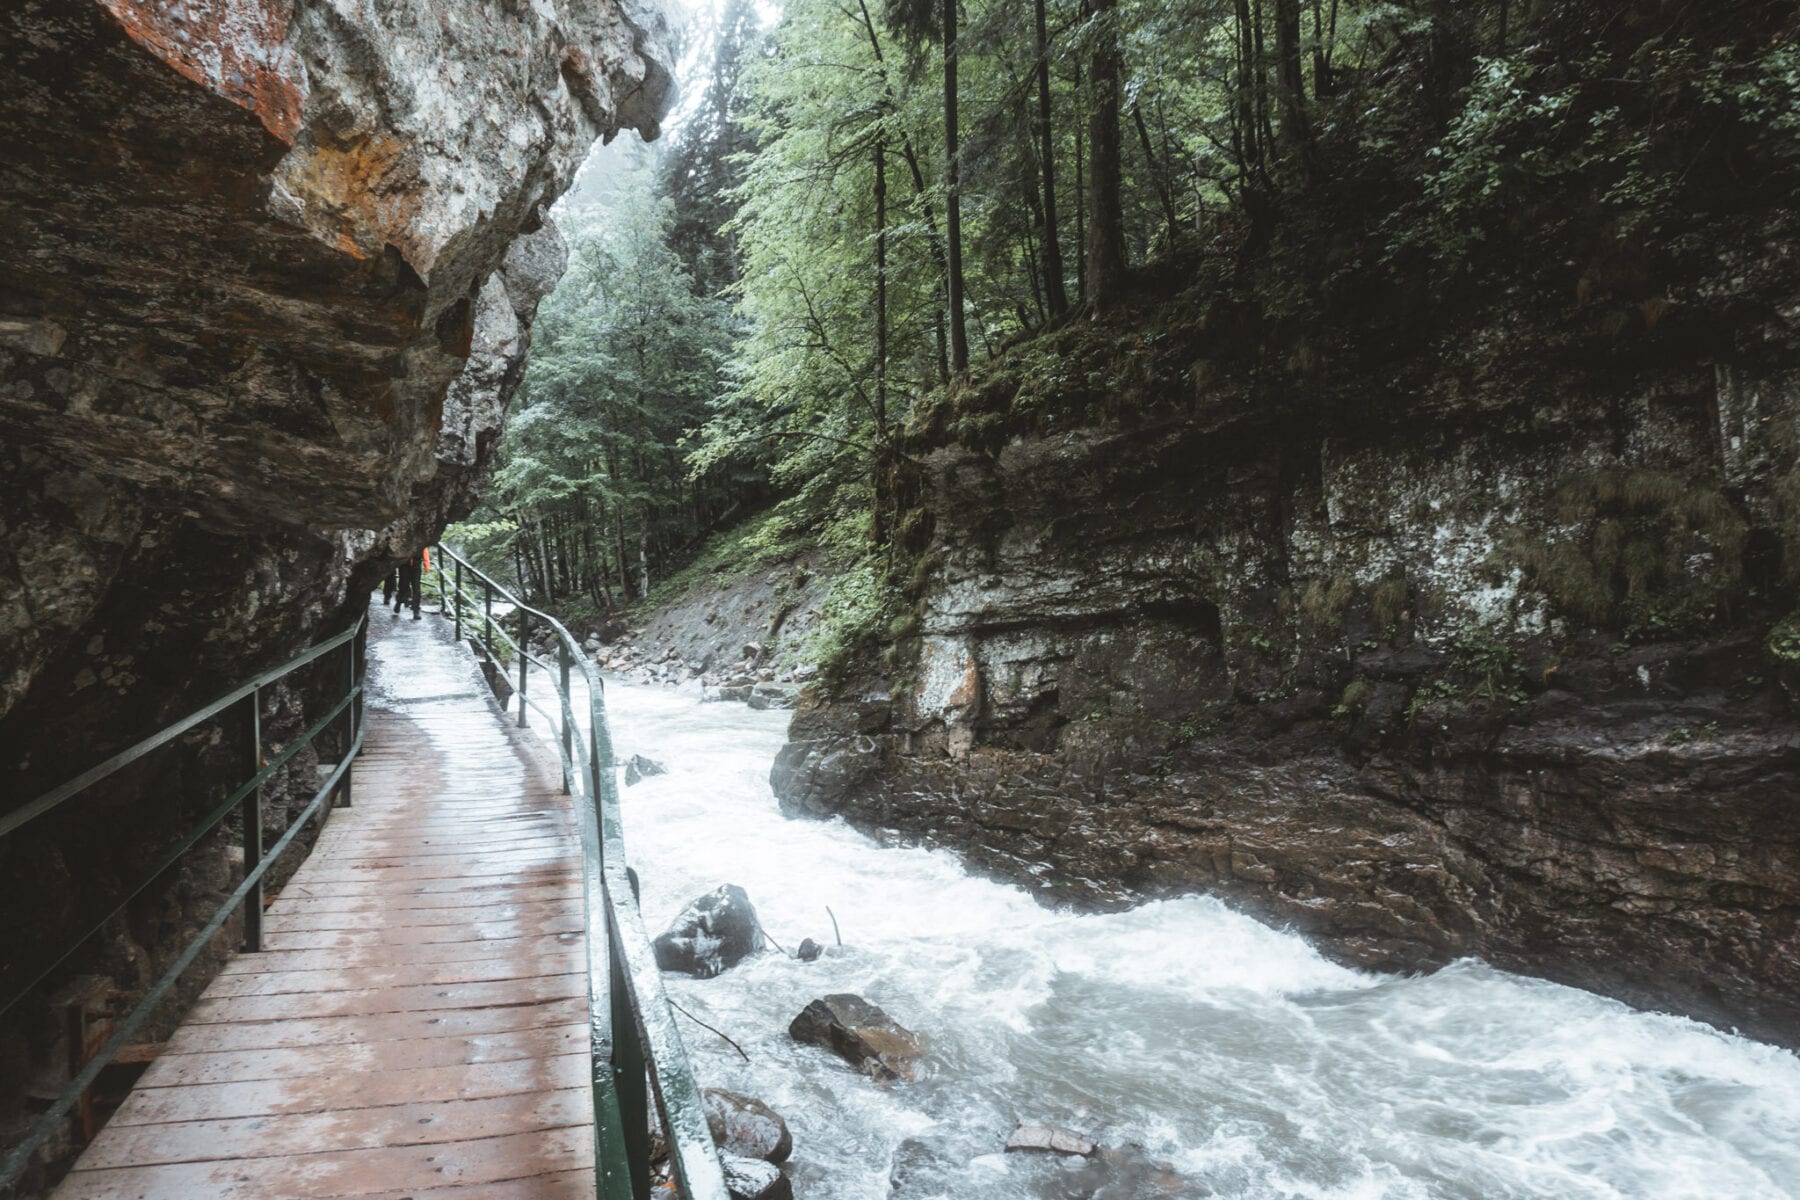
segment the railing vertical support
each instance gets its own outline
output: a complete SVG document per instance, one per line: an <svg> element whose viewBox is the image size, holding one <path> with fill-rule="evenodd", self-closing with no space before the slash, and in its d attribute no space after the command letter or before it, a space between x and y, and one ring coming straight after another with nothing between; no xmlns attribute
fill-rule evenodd
<svg viewBox="0 0 1800 1200"><path fill-rule="evenodd" d="M562 791L565 796L571 794L572 781L570 765L573 761L573 750L571 722L572 703L565 703L562 709L560 740L562 749ZM571 672L572 662L570 652L566 644L559 637L558 642L561 696L571 697Z"/></svg>
<svg viewBox="0 0 1800 1200"><path fill-rule="evenodd" d="M648 1200L650 1193L649 1168L650 1164L648 1082L646 1063L621 945L616 922L609 922L609 949L611 988L612 1071L630 1172L632 1193L638 1200Z"/></svg>
<svg viewBox="0 0 1800 1200"><path fill-rule="evenodd" d="M493 590L492 585L484 579L484 615L483 648L488 657L498 663L498 659L493 646L493 627L492 618Z"/></svg>
<svg viewBox="0 0 1800 1200"><path fill-rule="evenodd" d="M261 790L259 786L251 789L242 802L241 813L243 832L243 869L247 875L256 868L263 856ZM263 882L258 877L243 900L244 952L259 952L262 946ZM262 756L260 725L260 689L254 689L249 696L249 738L252 776L262 770Z"/></svg>
<svg viewBox="0 0 1800 1200"><path fill-rule="evenodd" d="M462 563L458 560L455 564L454 585L455 594L454 615L454 629L455 639L459 644L462 640L462 622L463 602L462 579ZM440 556L443 551L440 545Z"/></svg>
<svg viewBox="0 0 1800 1200"><path fill-rule="evenodd" d="M344 753L347 761L356 740L357 727L356 694L358 676L357 663L357 639L353 636L346 645L347 655L346 699L345 709L347 724ZM346 761L337 798L343 807L352 807L352 777L353 765Z"/></svg>
<svg viewBox="0 0 1800 1200"><path fill-rule="evenodd" d="M518 697L519 704L518 723L519 728L526 728L528 724L528 710L526 701L528 674L530 662L530 617L522 605L518 610L518 650L519 664Z"/></svg>

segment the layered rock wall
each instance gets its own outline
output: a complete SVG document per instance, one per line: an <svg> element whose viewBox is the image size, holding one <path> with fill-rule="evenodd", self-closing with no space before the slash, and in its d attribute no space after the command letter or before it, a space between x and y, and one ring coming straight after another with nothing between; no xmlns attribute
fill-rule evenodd
<svg viewBox="0 0 1800 1200"><path fill-rule="evenodd" d="M1793 606L1800 388L1780 241L1728 266L1712 294L1761 317L1714 337L1646 328L1597 354L1572 319L1561 333L1536 320L1458 331L1415 354L1316 385L1233 377L1170 350L1162 363L1122 334L1118 375L1154 374L1101 420L1019 422L1028 389L919 439L921 507L902 524L930 530L910 632L885 646L887 670L863 669L804 700L772 778L788 812L835 815L893 836L945 845L1055 901L1107 904L1200 889L1313 935L1348 962L1412 970L1468 955L1784 1041L1800 1043L1800 678Z"/></svg>
<svg viewBox="0 0 1800 1200"><path fill-rule="evenodd" d="M535 307L561 274L564 250L547 213L597 139L631 127L653 137L669 97L664 18L652 0L18 0L0 15L0 364L0 810L21 802L353 619L385 558L420 545L475 502L521 371ZM201 811L242 758L234 729L202 728L139 777L0 842L0 905L13 919L0 942L0 994L140 875L181 822ZM149 976L236 869L225 852L202 848L196 861L222 862L158 884L68 969ZM0 1119L17 1114L15 1081L49 1069L29 1002L0 1018ZM301 679L266 710L273 741L306 724L326 682ZM270 788L272 830L310 787ZM117 969L119 946L138 967Z"/></svg>

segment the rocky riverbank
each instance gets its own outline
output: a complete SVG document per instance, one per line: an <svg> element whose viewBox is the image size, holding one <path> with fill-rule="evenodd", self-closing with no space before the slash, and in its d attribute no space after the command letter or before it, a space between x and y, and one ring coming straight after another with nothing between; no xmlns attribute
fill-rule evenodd
<svg viewBox="0 0 1800 1200"><path fill-rule="evenodd" d="M803 701L772 779L785 808L949 848L1054 900L1111 907L1201 889L1315 936L1340 959L1367 966L1415 971L1466 955L1794 1044L1800 1033L1800 649L1793 582L1800 576L1800 396L1790 240L1732 225L1711 232L1730 252L1674 285L1669 319L1603 324L1588 310L1560 326L1503 304L1443 321L1432 341L1399 357L1371 352L1386 316L1359 342L1344 330L1308 332L1306 349L1339 365L1246 368L1213 313L1131 312L1116 336L1069 330L915 417L909 449L920 466L896 528L914 531L909 606L868 652ZM1060 379L1111 380L1113 392L1045 393L1042 363L1061 355Z"/></svg>

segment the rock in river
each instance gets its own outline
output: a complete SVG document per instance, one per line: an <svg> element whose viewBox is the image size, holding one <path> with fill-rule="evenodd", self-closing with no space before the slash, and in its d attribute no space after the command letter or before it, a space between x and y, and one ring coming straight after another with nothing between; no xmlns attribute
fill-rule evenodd
<svg viewBox="0 0 1800 1200"><path fill-rule="evenodd" d="M790 1024L789 1035L797 1041L831 1049L864 1073L881 1082L917 1079L918 1061L925 1051L925 1039L901 1026L877 1006L853 994L839 993L812 1001Z"/></svg>
<svg viewBox="0 0 1800 1200"><path fill-rule="evenodd" d="M626 762L624 768L624 785L630 787L645 778L666 773L667 768L661 763L641 755L632 755Z"/></svg>
<svg viewBox="0 0 1800 1200"><path fill-rule="evenodd" d="M747 698L749 707L756 710L783 709L790 709L796 706L800 689L797 685L769 682L758 682L752 686Z"/></svg>
<svg viewBox="0 0 1800 1200"><path fill-rule="evenodd" d="M1099 1149L1095 1142L1079 1134L1058 1127L1040 1124L1019 1124L1009 1137L1005 1147L1006 1151L1047 1151L1088 1157L1094 1155Z"/></svg>
<svg viewBox="0 0 1800 1200"><path fill-rule="evenodd" d="M762 937L756 913L744 889L736 885L725 885L693 900L652 944L659 968L703 978L712 978L762 948Z"/></svg>
<svg viewBox="0 0 1800 1200"><path fill-rule="evenodd" d="M735 1200L793 1200L792 1186L777 1166L758 1158L743 1157L725 1153L720 1158L727 1189Z"/></svg>
<svg viewBox="0 0 1800 1200"><path fill-rule="evenodd" d="M704 1105L711 1134L723 1153L777 1163L785 1161L792 1151L792 1138L785 1119L760 1100L717 1088L707 1088L704 1092Z"/></svg>

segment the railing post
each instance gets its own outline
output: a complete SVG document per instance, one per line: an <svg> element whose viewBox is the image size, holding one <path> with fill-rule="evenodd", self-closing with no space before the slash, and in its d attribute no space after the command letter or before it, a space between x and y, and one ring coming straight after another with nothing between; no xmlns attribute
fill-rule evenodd
<svg viewBox="0 0 1800 1200"><path fill-rule="evenodd" d="M484 577L483 581L484 591L484 621L483 648L489 658L498 661L493 646L493 635L492 614L493 592L492 586Z"/></svg>
<svg viewBox="0 0 1800 1200"><path fill-rule="evenodd" d="M562 791L565 796L571 794L572 733L571 722L573 707L571 688L571 656L565 641L558 636L560 686L563 699L561 723L562 769Z"/></svg>
<svg viewBox="0 0 1800 1200"><path fill-rule="evenodd" d="M462 565L459 560L454 563L455 570L454 579L455 598L454 613L454 630L456 641L460 644L462 640L462 614L463 602L462 579Z"/></svg>
<svg viewBox="0 0 1800 1200"><path fill-rule="evenodd" d="M526 729L528 722L528 711L526 701L529 660L529 615L521 605L518 609L519 676L518 687L518 699L519 703L518 726Z"/></svg>
<svg viewBox="0 0 1800 1200"><path fill-rule="evenodd" d="M611 987L612 1068L633 1195L638 1200L649 1200L650 1139L646 1064L620 940L618 923L608 900L609 950Z"/></svg>
<svg viewBox="0 0 1800 1200"><path fill-rule="evenodd" d="M594 810L596 827L601 833L599 848L602 867L605 859L604 823L605 819L601 788L602 768L598 753L598 733L593 715L592 697L590 697L589 768L588 795Z"/></svg>
<svg viewBox="0 0 1800 1200"><path fill-rule="evenodd" d="M262 834L261 785L251 789L242 802L241 815L243 830L243 868L247 875L259 865L263 856ZM262 939L263 895L262 880L258 879L249 890L243 902L244 941L242 949L246 952L261 951ZM252 775L262 771L262 758L260 728L260 689L255 689L249 697L250 712L249 735Z"/></svg>
<svg viewBox="0 0 1800 1200"><path fill-rule="evenodd" d="M347 730L343 753L346 761L345 769L341 778L338 799L343 807L350 807L352 803L352 775L353 765L349 762L356 739L357 725L356 705L357 667L357 636L352 636L346 644L347 654L346 704Z"/></svg>

